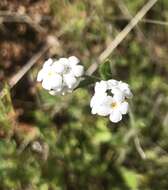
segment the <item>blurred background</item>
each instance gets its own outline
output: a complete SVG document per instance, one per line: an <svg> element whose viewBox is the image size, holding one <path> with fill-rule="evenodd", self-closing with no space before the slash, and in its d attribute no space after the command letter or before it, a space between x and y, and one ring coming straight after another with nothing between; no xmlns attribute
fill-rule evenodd
<svg viewBox="0 0 168 190"><path fill-rule="evenodd" d="M168 0L159 0L140 21L113 52L108 59L110 70L107 77L125 81L129 83L134 95L131 105L131 112L118 124L111 123L108 118L91 115L89 101L93 94L93 84L76 90L71 94L64 96L50 96L36 81L36 76L44 61L50 57L67 57L73 55L77 56L82 62L86 70L90 69L101 54L143 6L147 1L141 0L11 0L0 0L0 7L0 190L7 190L108 190L168 190L168 184L168 50ZM100 81L104 77L100 68L94 74Z"/></svg>

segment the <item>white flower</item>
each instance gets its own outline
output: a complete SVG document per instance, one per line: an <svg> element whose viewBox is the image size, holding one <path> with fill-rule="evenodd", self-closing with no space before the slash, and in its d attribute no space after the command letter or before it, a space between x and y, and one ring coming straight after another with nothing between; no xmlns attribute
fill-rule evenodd
<svg viewBox="0 0 168 190"><path fill-rule="evenodd" d="M110 99L109 99L106 109L109 110L110 110L110 117L109 117L111 121L115 123L119 122L122 118L122 114L126 114L128 111L128 102L125 101L121 102L117 100L114 98Z"/></svg>
<svg viewBox="0 0 168 190"><path fill-rule="evenodd" d="M82 65L78 65L79 61L80 62L78 58L74 56L72 56L68 58L61 58L58 60L49 59L44 63L43 67L39 72L37 76L37 81L42 82L42 87L47 90L49 90L49 93L53 95L65 94L65 93L74 91L72 90L77 87L81 80L81 78L84 72L84 68Z"/></svg>
<svg viewBox="0 0 168 190"><path fill-rule="evenodd" d="M95 89L95 93L99 94L100 92L100 94L105 93L108 88L108 85L106 81L99 81L101 82L96 82Z"/></svg>
<svg viewBox="0 0 168 190"><path fill-rule="evenodd" d="M69 60L71 64L77 65L80 61L77 57L73 56L71 56L67 59Z"/></svg>
<svg viewBox="0 0 168 190"><path fill-rule="evenodd" d="M90 105L92 109L92 114L97 114L103 116L105 116L109 114L108 110L107 109L106 110L107 106L109 100L107 99L112 97L106 95L108 94L105 93L103 94L102 92L101 96L97 94L94 95L91 100Z"/></svg>
<svg viewBox="0 0 168 190"><path fill-rule="evenodd" d="M52 67L53 71L59 74L63 74L63 73L65 69L64 63L63 65L60 61L54 61Z"/></svg>
<svg viewBox="0 0 168 190"><path fill-rule="evenodd" d="M128 84L121 81L119 81L118 85L120 90L123 92L126 98L132 98L133 95L130 89Z"/></svg>
<svg viewBox="0 0 168 190"><path fill-rule="evenodd" d="M126 97L127 98L132 98L133 95L130 89L128 84L121 81L117 81L117 80L112 79L107 81L109 91L110 89L112 93L117 98L121 100L122 100Z"/></svg>
<svg viewBox="0 0 168 190"><path fill-rule="evenodd" d="M60 89L62 85L62 78L59 74L55 73L53 69L52 68L51 63L52 65L51 59L50 59L45 62L43 67L39 72L37 77L37 81L42 82L42 87L47 90L52 90L50 89L58 88Z"/></svg>
<svg viewBox="0 0 168 190"><path fill-rule="evenodd" d="M126 102L126 98L131 97L132 94L127 84L120 81L113 80L111 79L112 80L96 82L95 89L95 93L90 102L90 106L92 110L92 114L97 114L101 116L109 116L110 120L115 123L119 122L122 118L122 115L127 113L128 112L128 108L129 106L127 100Z"/></svg>

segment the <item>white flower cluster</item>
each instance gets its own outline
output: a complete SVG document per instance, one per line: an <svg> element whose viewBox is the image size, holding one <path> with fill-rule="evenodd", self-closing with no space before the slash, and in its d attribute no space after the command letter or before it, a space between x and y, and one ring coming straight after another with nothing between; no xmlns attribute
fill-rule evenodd
<svg viewBox="0 0 168 190"><path fill-rule="evenodd" d="M51 95L58 95L62 94L63 95L68 92L71 92L77 87L81 80L84 72L84 67L81 65L79 65L79 60L76 56L72 56L68 58L60 58L59 60L49 59L45 62L42 68L39 72L37 77L37 81L42 82L42 87L47 90L48 90ZM121 81L110 79L112 80L96 82L94 95L90 101L90 105L92 114L97 114L101 116L109 116L110 120L115 123L119 122L122 118L122 115L127 114L129 105L127 99L132 98L132 93L130 89L128 84Z"/></svg>
<svg viewBox="0 0 168 190"><path fill-rule="evenodd" d="M96 82L95 89L95 93L91 100L90 105L92 110L92 114L97 114L101 116L107 116L109 115L110 120L115 123L119 122L122 118L122 115L127 113L128 111L128 103L126 100L127 98L131 98L132 97L132 93L131 92L128 84L121 81L119 81L111 79L112 80Z"/></svg>
<svg viewBox="0 0 168 190"><path fill-rule="evenodd" d="M49 59L44 63L43 67L39 72L37 77L37 81L42 82L42 87L47 90L48 90L51 95L56 95L61 94L63 95L68 92L72 92L73 89L77 87L80 82L82 76L84 71L84 67L81 65L79 65L79 61L80 62L78 58L74 56L72 56L68 58L60 58L59 60Z"/></svg>

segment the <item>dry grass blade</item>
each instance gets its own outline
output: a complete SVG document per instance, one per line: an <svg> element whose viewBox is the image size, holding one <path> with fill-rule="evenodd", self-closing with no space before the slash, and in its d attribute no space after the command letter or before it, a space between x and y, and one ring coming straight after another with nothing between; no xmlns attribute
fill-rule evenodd
<svg viewBox="0 0 168 190"><path fill-rule="evenodd" d="M9 84L10 88L13 88L22 78L31 68L38 60L49 48L49 45L45 45L42 49L29 60L18 72L19 73L17 73L9 80Z"/></svg>
<svg viewBox="0 0 168 190"><path fill-rule="evenodd" d="M159 25L168 26L168 22L166 22L158 20L147 19L143 19L141 22L153 24Z"/></svg>
<svg viewBox="0 0 168 190"><path fill-rule="evenodd" d="M59 43L57 39L58 38L56 38L52 36L48 36L46 39L46 45L44 45L42 49L31 58L19 71L9 80L9 84L10 88L13 88L22 78L32 67L43 55L45 53L49 50L49 48L53 47L54 46L59 47Z"/></svg>
<svg viewBox="0 0 168 190"><path fill-rule="evenodd" d="M157 1L158 0L150 0L147 4L143 6L143 7L135 16L130 22L117 36L114 40L101 54L99 58L100 62L104 61L113 51L127 35L136 25L143 17L151 8Z"/></svg>
<svg viewBox="0 0 168 190"><path fill-rule="evenodd" d="M131 20L128 24L116 37L109 45L100 55L98 59L98 63L100 63L104 61L104 60L110 56L110 55L115 49L124 39L129 33L137 24L145 15L154 5L158 0L149 0L135 16L135 17L131 19ZM87 74L91 75L91 74L95 72L99 64L95 63L94 64L93 63L89 69L88 68Z"/></svg>
<svg viewBox="0 0 168 190"><path fill-rule="evenodd" d="M168 26L168 22L163 21L159 20L149 19L142 19L138 22L144 23L153 24L165 26ZM114 17L112 18L111 19L111 20L116 21L125 21L123 20L127 21L130 21L131 20L130 17L115 17L117 18Z"/></svg>
<svg viewBox="0 0 168 190"><path fill-rule="evenodd" d="M147 39L145 35L141 29L141 27L137 24L135 27L135 29L138 39L139 42L143 44L147 47L147 51L150 57L150 58L152 61L158 63L156 64L160 64L160 62L159 58L156 53L155 55L153 52L155 52L155 49L154 48L156 45L148 39ZM116 3L120 9L123 14L125 18L129 18L130 21L133 18L127 7L122 0L115 0L116 2ZM142 20L141 18L140 23Z"/></svg>

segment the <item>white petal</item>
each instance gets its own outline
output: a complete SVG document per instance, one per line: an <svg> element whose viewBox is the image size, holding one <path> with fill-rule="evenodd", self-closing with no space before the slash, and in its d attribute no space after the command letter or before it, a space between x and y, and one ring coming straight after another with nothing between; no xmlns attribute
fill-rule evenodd
<svg viewBox="0 0 168 190"><path fill-rule="evenodd" d="M123 102L125 99L125 97L123 93L117 93L119 94L114 94L113 98L117 101L115 102Z"/></svg>
<svg viewBox="0 0 168 190"><path fill-rule="evenodd" d="M72 69L73 74L77 77L79 77L83 75L84 71L84 67L81 65L75 65L77 66L73 66Z"/></svg>
<svg viewBox="0 0 168 190"><path fill-rule="evenodd" d="M125 89L129 87L130 86L126 83L121 81L120 80L118 84L121 88Z"/></svg>
<svg viewBox="0 0 168 190"><path fill-rule="evenodd" d="M133 96L133 95L130 89L128 89L125 93L126 97L128 98L132 98Z"/></svg>
<svg viewBox="0 0 168 190"><path fill-rule="evenodd" d="M101 116L105 116L109 115L111 111L110 107L104 106L98 106L97 109L97 114Z"/></svg>
<svg viewBox="0 0 168 190"><path fill-rule="evenodd" d="M97 114L97 108L95 107L93 107L91 111L92 114Z"/></svg>
<svg viewBox="0 0 168 190"><path fill-rule="evenodd" d="M114 87L118 84L118 81L113 79L107 81L108 89L112 89Z"/></svg>
<svg viewBox="0 0 168 190"><path fill-rule="evenodd" d="M102 93L106 92L107 88L107 82L105 81L99 81L101 82L96 82L95 89L95 93Z"/></svg>
<svg viewBox="0 0 168 190"><path fill-rule="evenodd" d="M115 87L114 88L113 87L111 91L113 95L113 98L118 102L120 102L124 101L125 97L125 94L119 89Z"/></svg>
<svg viewBox="0 0 168 190"><path fill-rule="evenodd" d="M107 105L108 104L107 101L108 101L107 94L105 93L99 94L95 93L91 100L90 104L91 108L92 106L96 106Z"/></svg>
<svg viewBox="0 0 168 190"><path fill-rule="evenodd" d="M48 60L44 62L43 68L44 68L48 67L52 65L53 61L50 57Z"/></svg>
<svg viewBox="0 0 168 190"><path fill-rule="evenodd" d="M60 63L62 62L56 61L55 61L52 66L53 71L54 71L59 74L62 74L64 72L65 68L64 64Z"/></svg>
<svg viewBox="0 0 168 190"><path fill-rule="evenodd" d="M68 59L71 66L77 65L80 61L77 57L73 56L69 57Z"/></svg>
<svg viewBox="0 0 168 190"><path fill-rule="evenodd" d="M110 115L110 120L115 123L116 123L120 121L121 121L122 117L122 115L118 110L114 110Z"/></svg>
<svg viewBox="0 0 168 190"><path fill-rule="evenodd" d="M108 96L105 94L100 96L100 95L95 94L92 98L90 102L90 106L93 110L94 114L97 113L98 115L105 116L110 114L111 110L111 105L110 100L111 102L112 97Z"/></svg>
<svg viewBox="0 0 168 190"><path fill-rule="evenodd" d="M120 108L119 106L120 111L122 114L126 114L128 111L129 106L128 102L123 102L122 104L121 102Z"/></svg>
<svg viewBox="0 0 168 190"><path fill-rule="evenodd" d="M69 60L66 58L61 58L58 60L61 64L68 65L69 65Z"/></svg>
<svg viewBox="0 0 168 190"><path fill-rule="evenodd" d="M37 77L37 81L40 82L44 79L44 73L42 68L38 73Z"/></svg>
<svg viewBox="0 0 168 190"><path fill-rule="evenodd" d="M103 104L109 107L111 107L111 105L114 101L114 99L110 96L106 96L105 100L104 100Z"/></svg>
<svg viewBox="0 0 168 190"><path fill-rule="evenodd" d="M42 82L42 87L47 90L51 90L51 86L49 81L47 79L46 81L46 77Z"/></svg>
<svg viewBox="0 0 168 190"><path fill-rule="evenodd" d="M132 96L133 96L128 84L121 81L120 80L118 86L123 93L124 93L127 98L132 98Z"/></svg>
<svg viewBox="0 0 168 190"><path fill-rule="evenodd" d="M100 103L102 100L103 99L99 96L95 95L91 98L90 105L90 107L96 106L101 104Z"/></svg>
<svg viewBox="0 0 168 190"><path fill-rule="evenodd" d="M75 85L77 81L75 77L73 75L69 74L67 74L63 75L63 77L64 81L68 87L69 88L73 88Z"/></svg>
<svg viewBox="0 0 168 190"><path fill-rule="evenodd" d="M59 74L55 74L50 77L48 77L49 82L52 89L61 89L62 87L62 78Z"/></svg>
<svg viewBox="0 0 168 190"><path fill-rule="evenodd" d="M93 107L96 102L96 100L97 100L95 96L94 95L91 99L90 103L90 107Z"/></svg>

